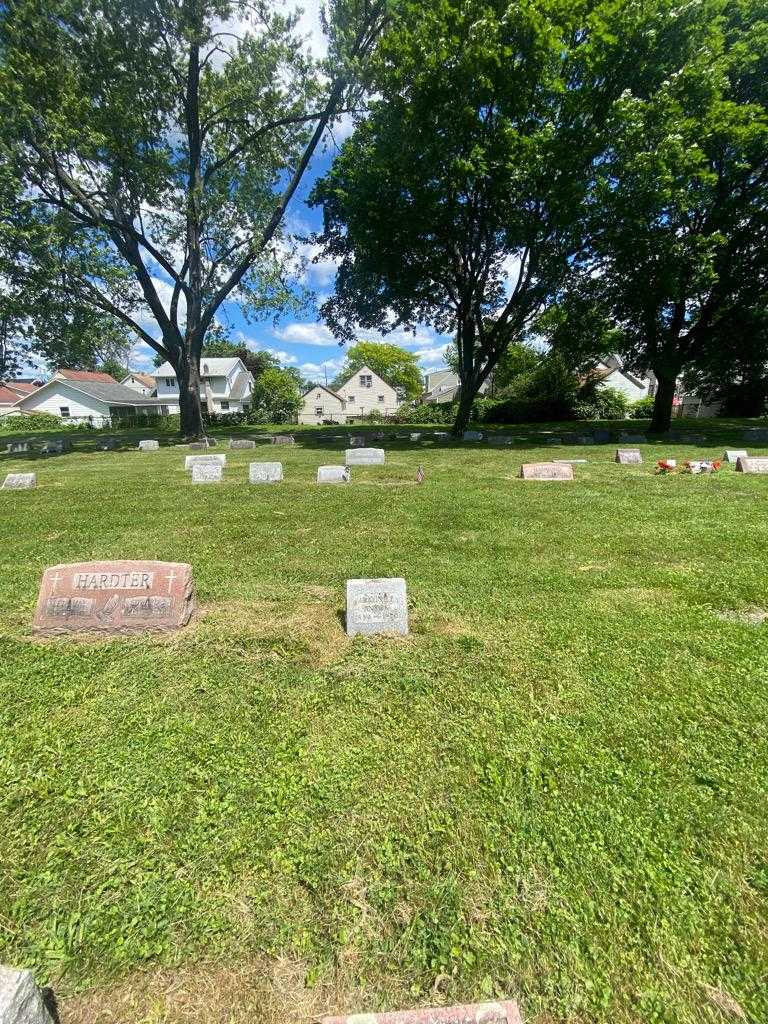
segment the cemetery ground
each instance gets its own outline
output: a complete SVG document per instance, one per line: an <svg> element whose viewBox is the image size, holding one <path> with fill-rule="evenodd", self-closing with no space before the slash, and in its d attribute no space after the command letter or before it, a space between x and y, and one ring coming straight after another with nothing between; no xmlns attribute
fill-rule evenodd
<svg viewBox="0 0 768 1024"><path fill-rule="evenodd" d="M181 446L137 453L133 434L117 452L97 452L94 437L73 435L76 451L53 457L1 456L0 471L37 472L36 489L0 492L0 962L31 968L58 993L62 1024L305 1023L326 1012L367 1011L502 997L518 998L527 1024L671 1024L768 1019L768 651L766 545L768 477L739 474L730 465L714 476L653 476L657 458L719 458L726 446L766 452L742 441L742 423L696 422L705 444L644 444L642 466L615 465L615 445L542 447L538 428L503 429L526 438L507 448L444 442L375 441L388 451L384 466L353 467L351 485L316 485L316 466L344 460L338 428L296 431L298 445L229 452L222 484L192 486ZM191 562L201 613L189 629L166 637L33 639L30 627L42 571L56 562L125 558ZM342 621L345 580L365 576L404 576L409 587L410 637L347 639ZM517 480L521 462L584 457L572 483ZM248 463L280 459L284 483L249 487Z"/></svg>

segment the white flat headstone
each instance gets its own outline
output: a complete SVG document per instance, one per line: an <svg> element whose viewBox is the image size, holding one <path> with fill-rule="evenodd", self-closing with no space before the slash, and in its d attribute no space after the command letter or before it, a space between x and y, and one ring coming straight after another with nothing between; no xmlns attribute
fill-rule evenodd
<svg viewBox="0 0 768 1024"><path fill-rule="evenodd" d="M616 451L615 462L623 465L642 464L642 456L639 449L619 449Z"/></svg>
<svg viewBox="0 0 768 1024"><path fill-rule="evenodd" d="M253 484L279 482L283 480L283 465L279 462L255 462L250 464L249 471L249 482Z"/></svg>
<svg viewBox="0 0 768 1024"><path fill-rule="evenodd" d="M36 486L36 473L12 473L7 475L1 489L30 489Z"/></svg>
<svg viewBox="0 0 768 1024"><path fill-rule="evenodd" d="M735 468L739 472L754 474L764 474L768 473L768 457L739 457Z"/></svg>
<svg viewBox="0 0 768 1024"><path fill-rule="evenodd" d="M737 463L739 458L749 458L747 450L726 450L723 457L725 462L734 464Z"/></svg>
<svg viewBox="0 0 768 1024"><path fill-rule="evenodd" d="M422 432L412 432L410 435L410 441L415 442L422 440Z"/></svg>
<svg viewBox="0 0 768 1024"><path fill-rule="evenodd" d="M0 965L0 1023L5 1024L52 1024L52 1018L46 1007L39 989L30 970L16 970Z"/></svg>
<svg viewBox="0 0 768 1024"><path fill-rule="evenodd" d="M481 431L465 430L463 434L463 440L468 441L481 441L484 435Z"/></svg>
<svg viewBox="0 0 768 1024"><path fill-rule="evenodd" d="M217 483L222 481L223 473L223 466L219 463L207 463L192 465L192 484L198 484Z"/></svg>
<svg viewBox="0 0 768 1024"><path fill-rule="evenodd" d="M589 460L585 459L556 459L552 462L557 465L570 465L587 464Z"/></svg>
<svg viewBox="0 0 768 1024"><path fill-rule="evenodd" d="M145 451L154 451L159 450L160 446L159 441L155 440L141 440L138 445L138 450Z"/></svg>
<svg viewBox="0 0 768 1024"><path fill-rule="evenodd" d="M317 472L317 484L328 483L334 484L341 483L349 483L351 480L351 471L345 466L328 465L330 466L319 466Z"/></svg>
<svg viewBox="0 0 768 1024"><path fill-rule="evenodd" d="M357 448L353 449L347 449L345 453L345 463L348 465L377 465L385 463L385 453L384 449L376 448Z"/></svg>
<svg viewBox="0 0 768 1024"><path fill-rule="evenodd" d="M205 465L213 465L226 466L227 456L224 454L216 454L185 456L185 470L188 471L196 466Z"/></svg>
<svg viewBox="0 0 768 1024"><path fill-rule="evenodd" d="M390 633L408 635L408 619L406 583L403 578L379 579L352 579L347 581L346 606L346 630L348 635Z"/></svg>
<svg viewBox="0 0 768 1024"><path fill-rule="evenodd" d="M521 479L530 480L547 481L551 480L564 481L571 481L574 479L572 466L570 464L552 462L548 463L522 464L520 475Z"/></svg>
<svg viewBox="0 0 768 1024"><path fill-rule="evenodd" d="M255 440L243 439L231 439L229 446L231 450L240 449L253 449L257 446Z"/></svg>
<svg viewBox="0 0 768 1024"><path fill-rule="evenodd" d="M7 449L7 454L12 454L25 453L30 451L30 445L28 441L16 441L14 442L8 442Z"/></svg>

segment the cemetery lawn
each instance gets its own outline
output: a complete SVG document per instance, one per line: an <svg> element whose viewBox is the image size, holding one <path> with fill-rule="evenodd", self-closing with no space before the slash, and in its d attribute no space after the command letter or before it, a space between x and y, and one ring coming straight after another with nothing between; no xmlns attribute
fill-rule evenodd
<svg viewBox="0 0 768 1024"><path fill-rule="evenodd" d="M0 456L0 472L37 471L36 490L0 492L0 963L30 967L58 993L63 1024L225 1024L304 1024L323 1012L366 1011L504 997L519 998L527 1024L692 1024L768 1020L768 627L767 533L768 477L737 474L729 465L714 477L653 476L657 457L720 457L725 446L744 448L735 424L697 423L705 444L643 445L643 466L617 466L613 446L541 448L530 431L514 448L388 441L386 466L354 467L351 486L315 486L317 465L342 461L344 445L319 431L300 430L298 446L229 452L223 484L193 487L183 469L184 450L95 452L92 445L52 459ZM191 562L202 612L192 628L167 638L36 641L29 631L41 573L55 563L114 557ZM369 576L405 576L413 631L408 638L347 639L342 623L345 580ZM520 481L520 463L585 457L573 483ZM247 463L278 459L285 464L285 483L249 488Z"/></svg>

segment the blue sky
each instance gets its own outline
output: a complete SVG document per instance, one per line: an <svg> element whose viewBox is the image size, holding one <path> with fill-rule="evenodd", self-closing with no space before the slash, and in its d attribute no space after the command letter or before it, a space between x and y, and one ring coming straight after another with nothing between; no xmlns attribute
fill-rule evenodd
<svg viewBox="0 0 768 1024"><path fill-rule="evenodd" d="M306 245L300 254L309 259L302 283L316 295L315 305L300 316L286 315L275 324L272 318L258 323L246 322L235 303L227 303L218 318L229 327L231 339L254 349L265 349L276 355L283 365L297 367L309 380L332 380L344 360L344 352L320 318L319 307L334 288L335 265L327 260L314 264L310 260L318 254L318 248ZM310 208L306 202L314 181L328 170L340 144L352 128L346 117L335 129L311 164L288 210L285 224L289 233L306 236L322 227L321 212ZM383 337L376 332L360 331L358 337L368 340L382 340L399 345L415 354L423 371L445 366L443 353L451 337L440 335L425 325L418 328L416 334L398 330ZM305 0L300 25L308 46L318 57L324 55L325 45L320 25L319 0ZM152 368L155 353L148 345L141 343L135 346L131 354L131 368L140 370ZM155 335L151 321L141 325Z"/></svg>

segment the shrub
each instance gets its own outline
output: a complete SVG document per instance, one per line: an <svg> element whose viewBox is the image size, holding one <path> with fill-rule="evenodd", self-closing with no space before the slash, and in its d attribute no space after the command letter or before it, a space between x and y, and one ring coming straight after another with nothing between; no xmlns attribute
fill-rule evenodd
<svg viewBox="0 0 768 1024"><path fill-rule="evenodd" d="M422 403L406 404L399 407L392 419L394 423L409 424L434 424L441 425L451 422L455 414L455 408L453 404Z"/></svg>
<svg viewBox="0 0 768 1024"><path fill-rule="evenodd" d="M22 434L26 432L54 430L65 430L73 428L63 422L61 418L51 413L38 412L25 415L4 416L0 418L0 432L4 434Z"/></svg>
<svg viewBox="0 0 768 1024"><path fill-rule="evenodd" d="M626 418L630 403L626 395L617 389L609 387L599 388L589 389L586 394L581 394L575 406L575 414L578 419L593 420L609 420Z"/></svg>
<svg viewBox="0 0 768 1024"><path fill-rule="evenodd" d="M654 397L646 397L632 403L629 412L629 417L633 419L651 419L654 405Z"/></svg>

